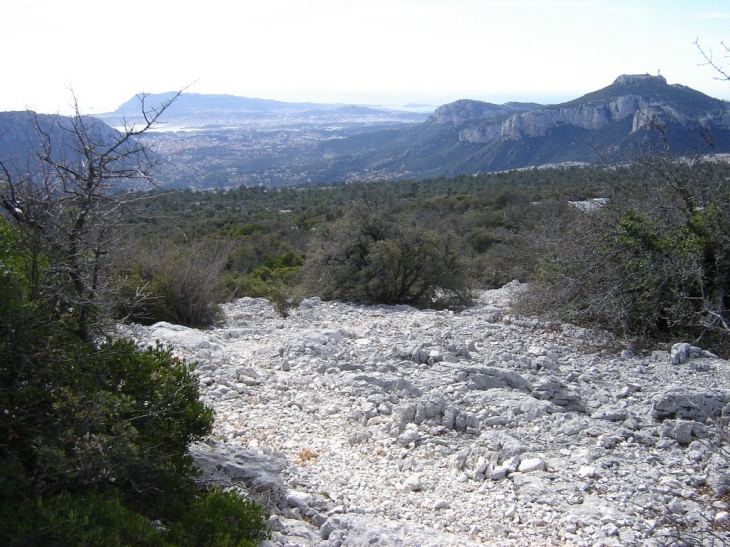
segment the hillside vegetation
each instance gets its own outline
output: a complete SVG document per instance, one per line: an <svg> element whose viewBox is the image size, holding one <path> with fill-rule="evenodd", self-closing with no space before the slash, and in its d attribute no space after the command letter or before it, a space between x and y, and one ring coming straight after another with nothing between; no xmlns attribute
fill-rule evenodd
<svg viewBox="0 0 730 547"><path fill-rule="evenodd" d="M116 322L131 321L149 324L162 321L203 328L216 325L222 303L243 296L267 298L284 318L304 298L465 310L477 290L502 286L515 278L530 284L516 305L519 311L611 330L637 351L666 342L687 341L730 356L730 165L718 161L677 159L655 154L620 166L541 168L439 178L280 188L244 187L204 192L161 190L151 182L164 158L151 152L143 137L178 95L159 108L147 108L141 96L144 125L116 130L78 113L73 118L34 117L38 145L11 159L0 156L0 543L13 546L40 545L254 545L267 536L263 508L233 492L198 485L188 445L211 434L213 411L202 402L194 367L160 345L143 348L119 337ZM453 158L455 127L439 134L432 123L421 160L436 166L441 153ZM513 159L529 150L540 158L562 148L559 140L499 141ZM657 119L650 129L667 151L678 124ZM568 137L579 130L570 123L553 130ZM572 116L575 112L552 108L550 116ZM629 79L616 85L640 85L643 80ZM487 127L473 139L491 138ZM627 129L614 123L606 132Z"/></svg>
<svg viewBox="0 0 730 547"><path fill-rule="evenodd" d="M118 278L109 269L109 259L119 248L119 223L135 200L128 188L147 183L155 162L138 140L140 130L118 131L78 115L58 121L47 117L36 118L38 145L26 158L28 163L0 161L0 370L0 544L12 547L47 546L253 546L266 537L263 508L230 492L197 486L197 469L187 449L191 443L209 437L215 414L202 402L193 364L173 356L172 349L158 345L143 348L116 335L108 313L114 304L121 307ZM146 111L148 128L162 111Z"/></svg>
<svg viewBox="0 0 730 547"><path fill-rule="evenodd" d="M537 169L429 180L278 189L250 188L209 192L163 192L147 195L140 214L129 218L127 253L118 272L128 280L130 293L146 286L152 297L127 313L140 322L166 320L201 326L214 321L217 302L242 296L266 297L276 303L282 313L306 296L374 303L403 303L424 307L467 306L471 290L498 287L514 279L530 282L552 298L529 298L523 310L612 329L638 345L650 339L712 339L718 351L727 344L728 279L726 180L730 171L725 164L698 162L692 165L659 159L620 168ZM608 205L588 211L572 202L607 197ZM170 292L171 279L184 274L186 278L175 281L180 290Z"/></svg>

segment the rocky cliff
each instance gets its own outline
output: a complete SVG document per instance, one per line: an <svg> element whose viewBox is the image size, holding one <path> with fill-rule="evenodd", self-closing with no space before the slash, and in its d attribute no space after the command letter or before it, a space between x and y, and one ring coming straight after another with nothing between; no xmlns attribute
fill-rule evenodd
<svg viewBox="0 0 730 547"><path fill-rule="evenodd" d="M347 178L363 180L402 178L426 178L499 171L553 164L592 163L599 162L620 163L655 154L669 153L677 157L730 152L730 104L681 85L669 85L663 77L646 75L622 75L608 86L567 102L551 106L516 103L497 105L478 101L464 100L441 106L423 123L406 129L368 134L366 138L353 136L322 147L322 151L347 156ZM325 178L336 176L333 170L322 174Z"/></svg>
<svg viewBox="0 0 730 547"><path fill-rule="evenodd" d="M623 349L608 334L511 315L508 302L522 287L515 282L502 289L482 293L473 307L460 313L414 309L406 306L362 306L308 299L286 319L279 318L265 300L242 299L225 306L226 323L206 332L163 323L127 330L143 344L157 340L172 344L179 355L195 359L205 401L216 409L215 433L208 443L192 448L206 482L238 486L270 507L272 539L267 546L413 546L668 545L678 530L726 543L730 519L727 438L718 437L712 421L727 418L730 410L730 363L688 343L641 356Z"/></svg>
<svg viewBox="0 0 730 547"><path fill-rule="evenodd" d="M434 123L440 125L452 124L456 125L469 120L487 119L507 116L516 112L520 112L537 108L542 105L531 103L523 103L513 102L500 105L479 101L465 99L446 104L440 107L429 117L426 123Z"/></svg>
<svg viewBox="0 0 730 547"><path fill-rule="evenodd" d="M460 140L476 143L487 143L500 138L513 139L528 137L545 136L549 130L559 126L568 125L590 130L597 130L615 121L619 121L631 117L641 117L641 112L647 105L639 96L626 95L606 104L598 105L580 105L564 108L550 108L540 109L513 115L499 125L486 123L461 131L459 136Z"/></svg>
<svg viewBox="0 0 730 547"><path fill-rule="evenodd" d="M542 108L516 114L501 122L496 123L487 121L460 131L459 140L474 143L490 143L500 139L514 139L546 136L551 129L563 126L572 126L593 131L598 130L612 123L632 118L631 131L637 131L645 127L655 125L666 125L671 121L687 127L700 122L704 127L715 126L727 129L730 125L730 106L718 104L714 112L707 112L695 119L668 103L666 98L636 94L642 84L656 85L669 87L662 76L636 75L622 75L612 85L614 98L607 100L576 100L566 106L561 106Z"/></svg>

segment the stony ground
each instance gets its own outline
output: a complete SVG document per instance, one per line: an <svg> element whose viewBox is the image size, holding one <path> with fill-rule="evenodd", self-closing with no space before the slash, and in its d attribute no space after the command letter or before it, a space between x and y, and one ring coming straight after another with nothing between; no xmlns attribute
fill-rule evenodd
<svg viewBox="0 0 730 547"><path fill-rule="evenodd" d="M637 357L602 333L510 315L509 300L521 286L514 282L500 290L483 292L474 307L460 313L418 310L404 306L362 306L308 299L285 320L264 300L244 298L225 306L225 324L204 332L164 323L130 330L142 343L171 343L180 355L196 361L204 398L218 413L212 440L192 449L208 481L241 487L271 508L272 546L459 545L669 545L678 531L701 546L730 544L727 446L707 420L730 408L730 363L688 345Z"/></svg>

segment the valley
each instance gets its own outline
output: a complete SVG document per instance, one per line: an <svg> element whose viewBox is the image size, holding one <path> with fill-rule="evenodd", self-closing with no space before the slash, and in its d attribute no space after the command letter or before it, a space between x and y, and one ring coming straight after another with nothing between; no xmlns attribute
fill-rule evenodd
<svg viewBox="0 0 730 547"><path fill-rule="evenodd" d="M275 187L361 181L419 179L493 172L555 164L592 164L621 163L656 154L690 157L730 152L730 117L728 104L681 85L668 85L663 76L623 75L607 87L559 105L510 102L500 105L465 99L430 110L426 107L398 110L347 105L303 105L272 102L235 102L215 96L179 97L183 104L172 104L158 128L147 134L147 142L166 159L170 167L160 175L161 185L176 188L233 188L239 185ZM119 126L123 115L134 121L134 100L113 113L100 116L108 123ZM145 98L150 104L163 99L164 95Z"/></svg>

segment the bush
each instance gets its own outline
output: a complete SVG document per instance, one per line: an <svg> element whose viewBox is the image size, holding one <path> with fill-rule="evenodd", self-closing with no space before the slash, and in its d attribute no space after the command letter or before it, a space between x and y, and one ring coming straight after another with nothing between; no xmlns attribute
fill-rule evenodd
<svg viewBox="0 0 730 547"><path fill-rule="evenodd" d="M6 547L63 547L67 546L82 547L165 547L171 545L166 542L163 534L156 530L150 520L128 508L118 499L93 493L73 497L68 491L46 499L34 497L17 507L0 506L0 538Z"/></svg>
<svg viewBox="0 0 730 547"><path fill-rule="evenodd" d="M150 519L132 510L119 498L113 495L94 492L73 495L66 492L47 498L33 498L17 505L4 498L0 505L0 541L7 547L235 547L254 547L268 537L263 508L251 501L242 499L235 492L226 492L217 488L197 496L181 515L179 520L170 524L169 528L154 525Z"/></svg>
<svg viewBox="0 0 730 547"><path fill-rule="evenodd" d="M445 306L450 307L467 305L471 299L470 285L456 235L449 229L425 223L408 211L396 211L387 196L367 195L358 202L354 203L347 214L340 220L323 227L311 248L304 267L304 290L325 299L336 299L367 303L406 304L422 307Z"/></svg>
<svg viewBox="0 0 730 547"><path fill-rule="evenodd" d="M540 275L523 305L530 311L547 312L560 319L607 328L633 339L684 339L698 343L702 340L722 353L730 350L730 194L727 189L728 168L718 164L705 162L685 163L656 160L623 171L624 178L611 187L610 204L598 210L577 212L573 224L543 230L543 234L555 234L551 241L543 240Z"/></svg>
<svg viewBox="0 0 730 547"><path fill-rule="evenodd" d="M267 538L263 509L253 502L241 499L237 494L216 488L199 497L183 518L170 529L170 540L176 545L188 547L254 547Z"/></svg>
<svg viewBox="0 0 730 547"><path fill-rule="evenodd" d="M118 310L120 315L144 324L166 321L191 327L208 327L220 317L219 304L227 299L228 294L221 279L221 273L225 266L229 251L229 246L203 241L185 246L177 246L159 243L156 248L146 249L138 253L122 270L125 281L123 291L125 304Z"/></svg>
<svg viewBox="0 0 730 547"><path fill-rule="evenodd" d="M258 298L264 298L269 300L279 314L283 317L287 317L290 309L296 307L301 300L297 294L296 285L304 260L304 256L297 257L293 252L287 251L275 259L265 254L261 264L250 272L243 283L239 286L238 295Z"/></svg>
<svg viewBox="0 0 730 547"><path fill-rule="evenodd" d="M190 545L186 543L169 543L171 537L156 530L149 522L159 519L170 529L179 521L195 527L197 521L213 522L237 541L244 536L253 540L264 532L260 509L247 502L200 495L193 478L197 472L187 448L191 442L205 438L211 431L214 413L200 401L198 381L189 364L173 355L169 348L158 346L139 349L132 341L104 339L88 344L66 323L63 309L57 309L43 292L44 258L28 251L18 233L0 219L0 545L24 546L113 545ZM202 510L210 503L215 509Z"/></svg>
<svg viewBox="0 0 730 547"><path fill-rule="evenodd" d="M172 515L195 491L190 475L195 471L187 451L188 443L208 435L212 424L212 412L199 401L198 383L185 362L175 359L167 348L157 347L140 350L129 340L104 344L96 351L84 345L72 344L61 345L59 339L51 351L41 351L35 354L3 352L4 361L8 366L0 384L0 403L5 412L0 417L1 446L6 464L16 462L33 484L18 482L14 494L18 499L35 495L48 496L63 491L80 492L92 489L121 491L129 505L154 518ZM179 493L173 497L166 496L171 490Z"/></svg>

